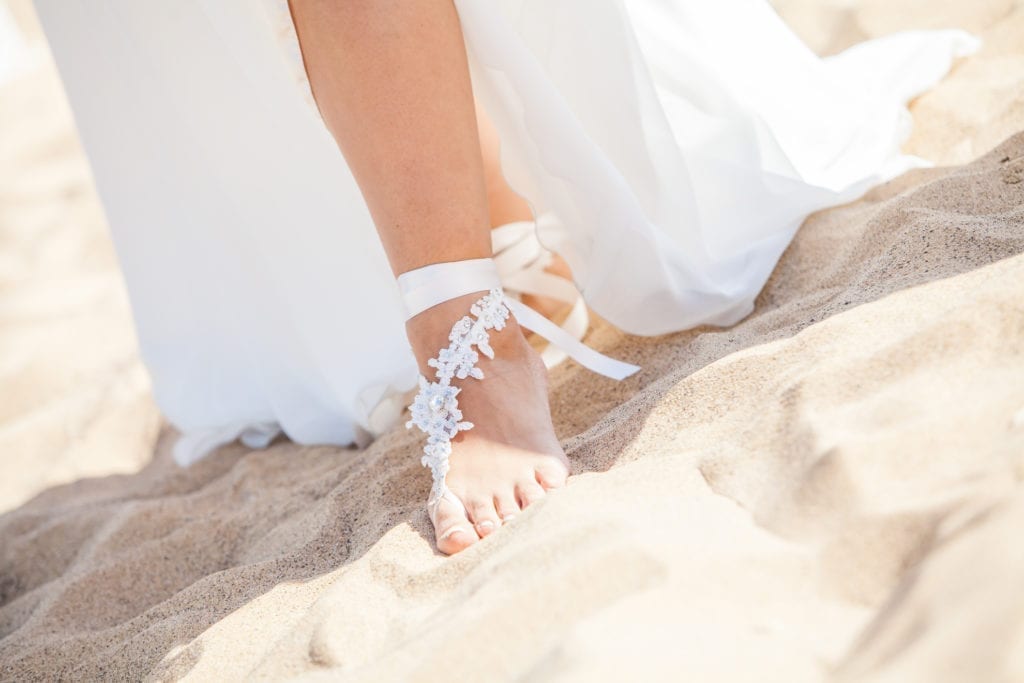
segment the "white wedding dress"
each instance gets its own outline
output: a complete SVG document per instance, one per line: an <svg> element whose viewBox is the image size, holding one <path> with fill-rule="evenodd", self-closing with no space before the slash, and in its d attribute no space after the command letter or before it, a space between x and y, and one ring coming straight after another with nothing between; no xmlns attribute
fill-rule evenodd
<svg viewBox="0 0 1024 683"><path fill-rule="evenodd" d="M104 204L131 300L141 350L161 411L183 433L174 454L184 464L239 436L252 447L263 446L282 429L296 443L361 444L397 422L402 393L415 385L417 370L405 337L400 297L360 192L312 100L285 0L36 0ZM456 0L469 55L475 93L500 132L505 176L540 216L536 237L567 261L589 307L628 333L651 336L704 324L729 325L743 318L803 219L813 211L854 199L870 187L926 162L899 153L911 125L905 103L940 80L956 58L977 49L977 40L960 31L909 32L875 40L822 60L808 50L763 0Z"/></svg>

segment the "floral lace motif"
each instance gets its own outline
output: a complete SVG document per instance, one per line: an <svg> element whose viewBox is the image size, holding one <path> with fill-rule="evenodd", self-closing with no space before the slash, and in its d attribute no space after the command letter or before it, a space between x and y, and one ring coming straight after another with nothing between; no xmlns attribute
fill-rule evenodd
<svg viewBox="0 0 1024 683"><path fill-rule="evenodd" d="M436 368L437 381L430 382L420 374L419 391L410 407L411 417L405 428L416 426L429 436L420 463L430 469L434 480L430 501L438 500L446 491L445 478L448 471L448 458L451 452L451 440L460 431L472 429L473 423L461 420L463 416L458 407L457 395L461 389L451 385L451 380L471 377L482 380L485 374L476 366L480 353L492 359L495 353L489 344L488 329L503 330L510 314L501 288L494 288L472 305L470 311L477 319L465 316L454 324L449 336L449 346L441 350L437 357L429 360L427 365Z"/></svg>

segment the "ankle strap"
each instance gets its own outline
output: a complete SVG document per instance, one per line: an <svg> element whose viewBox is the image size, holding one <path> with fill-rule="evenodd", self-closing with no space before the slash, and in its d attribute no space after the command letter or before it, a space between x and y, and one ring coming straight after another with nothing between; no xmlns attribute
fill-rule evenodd
<svg viewBox="0 0 1024 683"><path fill-rule="evenodd" d="M497 269L492 258L479 258L466 260L431 264L400 274L397 279L405 306L407 320L425 310L450 299L472 293L501 287L501 283Z"/></svg>
<svg viewBox="0 0 1024 683"><path fill-rule="evenodd" d="M533 331L562 349L571 357L585 367L607 377L620 380L633 374L641 368L637 366L617 360L600 353L580 342L542 315L519 301L505 297L497 269L492 257L432 264L403 273L397 277L408 319L423 311L447 300L470 293L496 290L522 326Z"/></svg>

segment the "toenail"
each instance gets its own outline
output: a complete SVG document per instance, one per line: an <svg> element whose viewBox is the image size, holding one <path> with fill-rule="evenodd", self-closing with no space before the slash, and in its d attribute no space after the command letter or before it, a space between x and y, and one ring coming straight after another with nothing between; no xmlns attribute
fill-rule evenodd
<svg viewBox="0 0 1024 683"><path fill-rule="evenodd" d="M476 524L476 527L486 529L493 528L495 525L493 521L489 520L485 520Z"/></svg>
<svg viewBox="0 0 1024 683"><path fill-rule="evenodd" d="M439 541L445 540L457 532L461 532L465 533L465 531L462 527L458 526L454 526L446 531L439 539Z"/></svg>
<svg viewBox="0 0 1024 683"><path fill-rule="evenodd" d="M507 514L501 518L503 523L507 523L516 517L516 515L514 514Z"/></svg>

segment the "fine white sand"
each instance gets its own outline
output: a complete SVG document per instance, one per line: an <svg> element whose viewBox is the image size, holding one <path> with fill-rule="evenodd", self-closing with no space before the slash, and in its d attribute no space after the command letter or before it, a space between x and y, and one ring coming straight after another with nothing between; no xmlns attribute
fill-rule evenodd
<svg viewBox="0 0 1024 683"><path fill-rule="evenodd" d="M35 41L34 66L0 93L0 679L380 680L1021 681L1024 673L1024 133L1024 3L1004 0L778 0L779 10L816 51L828 55L862 39L909 27L962 27L981 35L986 47L914 104L915 131L907 150L948 166L911 172L849 205L811 216L780 263L751 316L733 329L701 329L654 339L629 338L599 323L587 341L644 367L635 378L616 384L567 363L552 372L554 420L577 473L568 484L483 542L450 559L436 553L423 506L430 476L418 463L418 434L397 427L366 450L299 447L282 438L264 452L233 444L188 471L175 467L168 452L175 436L153 404L135 345L126 296L97 199L52 67Z"/></svg>

